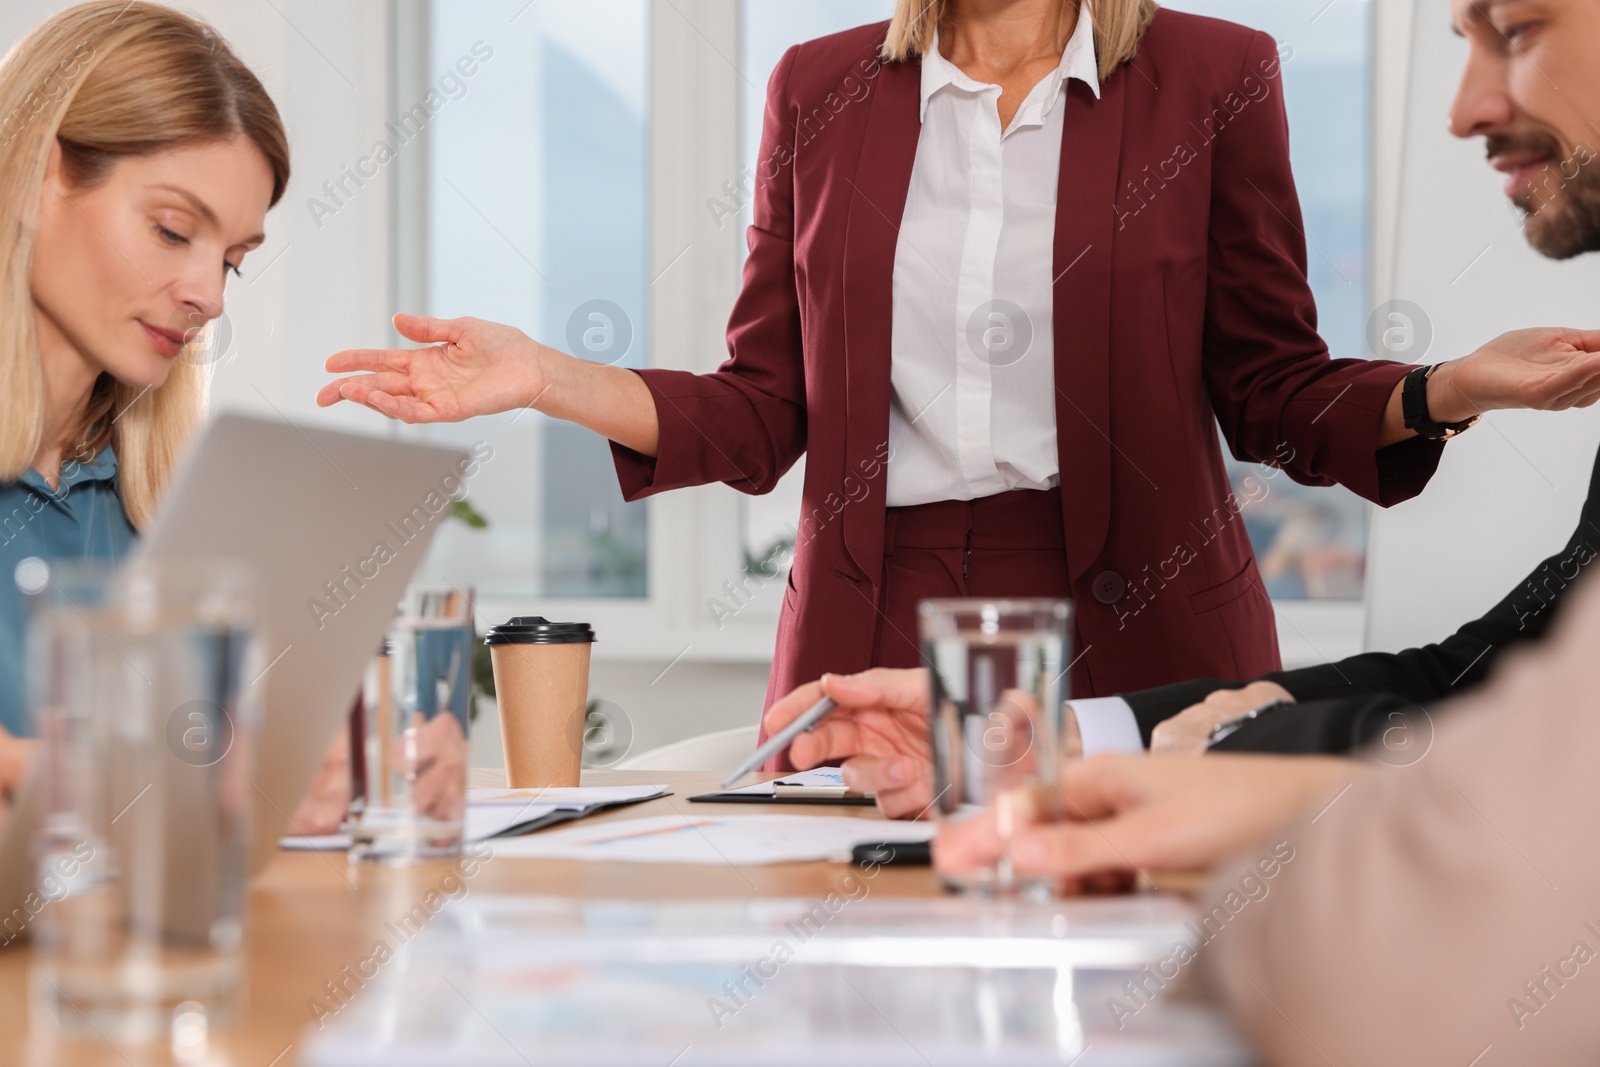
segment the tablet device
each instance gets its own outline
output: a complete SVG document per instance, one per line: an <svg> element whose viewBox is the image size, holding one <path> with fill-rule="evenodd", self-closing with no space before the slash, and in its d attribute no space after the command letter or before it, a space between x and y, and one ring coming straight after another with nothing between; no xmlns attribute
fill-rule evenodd
<svg viewBox="0 0 1600 1067"><path fill-rule="evenodd" d="M345 723L365 668L455 496L459 496L483 462L462 451L300 426L286 421L224 413L192 450L185 470L136 552L149 558L228 557L252 563L257 574L266 667L259 681L263 714L256 755L256 797L251 866L257 872L276 854L277 843L338 728Z"/></svg>
<svg viewBox="0 0 1600 1067"><path fill-rule="evenodd" d="M225 413L216 418L194 444L154 522L134 550L148 558L234 558L256 569L264 669L256 681L263 715L257 737L251 871L265 867L336 731L345 723L363 671L452 502L493 454L487 445L468 452L296 425L284 419ZM0 926L24 904L34 876L30 848L36 803L30 782L0 835Z"/></svg>

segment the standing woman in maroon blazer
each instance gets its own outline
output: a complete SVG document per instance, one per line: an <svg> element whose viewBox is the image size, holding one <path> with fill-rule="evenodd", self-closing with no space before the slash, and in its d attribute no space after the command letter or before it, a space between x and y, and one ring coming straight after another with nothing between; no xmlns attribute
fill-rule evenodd
<svg viewBox="0 0 1600 1067"><path fill-rule="evenodd" d="M395 319L401 334L434 347L335 354L319 402L356 401L405 422L448 421L527 405L608 436L626 499L714 481L765 494L804 452L808 456L799 536L780 623L767 703L821 674L919 663L914 607L920 597L1033 595L1071 598L1078 606L1074 695L1115 693L1196 676L1249 678L1280 666L1273 616L1224 468L1215 423L1239 458L1278 465L1305 484L1343 484L1383 506L1414 496L1430 478L1443 447L1406 429L1399 396L1409 365L1331 357L1316 330L1275 45L1266 35L1226 22L1158 9L1144 0L901 0L894 19L791 47L771 77L744 283L729 322L729 360L713 374L600 367L541 346L516 329L475 320ZM1437 371L1425 386L1433 420L1451 424L1493 407L1571 404L1595 375L1595 359L1542 333L1512 335Z"/></svg>

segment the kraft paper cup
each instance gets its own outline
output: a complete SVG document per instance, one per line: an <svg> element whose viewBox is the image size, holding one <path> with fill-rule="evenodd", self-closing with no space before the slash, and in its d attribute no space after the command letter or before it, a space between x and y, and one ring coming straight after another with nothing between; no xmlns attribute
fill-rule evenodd
<svg viewBox="0 0 1600 1067"><path fill-rule="evenodd" d="M596 636L587 623L553 623L539 616L524 616L490 629L484 640L490 649L498 703L508 787L516 788L573 787L579 785L591 646Z"/></svg>

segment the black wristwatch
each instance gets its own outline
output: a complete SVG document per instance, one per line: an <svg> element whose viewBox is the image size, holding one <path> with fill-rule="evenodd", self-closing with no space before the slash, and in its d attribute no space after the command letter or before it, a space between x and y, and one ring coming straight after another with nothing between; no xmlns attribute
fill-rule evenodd
<svg viewBox="0 0 1600 1067"><path fill-rule="evenodd" d="M1458 435L1476 424L1481 416L1475 416L1464 421L1448 424L1442 424L1434 420L1429 413L1427 399L1427 381L1438 365L1417 368L1407 375L1403 383L1401 400L1405 427L1412 430L1425 439L1437 441L1446 440Z"/></svg>

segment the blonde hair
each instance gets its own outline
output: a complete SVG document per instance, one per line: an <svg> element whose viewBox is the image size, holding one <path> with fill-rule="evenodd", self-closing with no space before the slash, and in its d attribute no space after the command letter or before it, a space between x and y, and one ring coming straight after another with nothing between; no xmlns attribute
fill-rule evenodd
<svg viewBox="0 0 1600 1067"><path fill-rule="evenodd" d="M75 189L89 189L105 179L117 161L191 144L245 137L260 149L274 172L273 205L281 198L289 179L289 151L281 118L263 86L212 28L194 18L143 0L97 0L59 12L18 41L0 63L0 217L11 230L0 248L0 481L14 481L31 465L42 444L44 413L43 375L30 285L42 192L52 149L60 143L65 174ZM208 338L193 339L158 390L139 391L103 375L93 390L86 415L70 442L83 463L109 443L117 455L123 506L131 522L144 526L205 407L208 378L196 351Z"/></svg>
<svg viewBox="0 0 1600 1067"><path fill-rule="evenodd" d="M1097 0L1090 6L1086 0L1057 0L1058 32L1074 8L1093 8L1093 26L1099 79L1103 81L1136 55L1139 44L1157 9L1156 0ZM951 0L898 0L881 53L886 60L905 60L925 54L932 45L935 29L949 27L951 17Z"/></svg>

